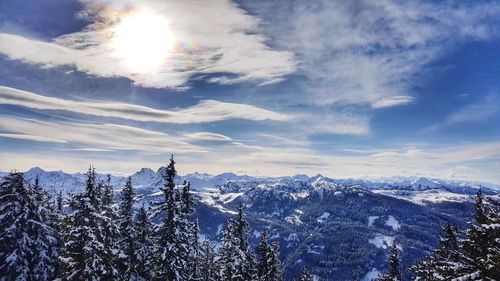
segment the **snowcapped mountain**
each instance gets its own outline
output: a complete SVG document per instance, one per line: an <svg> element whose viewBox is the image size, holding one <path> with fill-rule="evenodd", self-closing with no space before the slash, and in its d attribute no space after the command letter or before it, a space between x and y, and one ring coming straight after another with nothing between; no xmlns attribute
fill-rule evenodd
<svg viewBox="0 0 500 281"><path fill-rule="evenodd" d="M464 181L457 181L420 177L405 177L397 176L389 177L353 179L332 179L319 174L315 176L299 175L280 177L256 177L231 173L225 173L217 175L212 175L204 173L193 173L178 177L179 182L185 180L190 182L194 190L201 193L216 191L221 194L232 193L243 193L253 189L272 189L283 190L292 194L302 193L323 187L330 188L355 186L383 194L404 199L411 199L416 194L425 197L426 193L432 195L434 202L438 195L443 195L443 201L453 195L452 201L474 195L480 187L487 194L499 194L500 186L487 183ZM85 173L68 174L62 171L46 171L38 167L34 167L25 172L25 178L31 182L38 176L42 186L52 193L62 191L64 194L78 192L83 189L85 180ZM131 175L133 185L137 190L145 192L159 188L164 184L163 176L164 166L155 171L148 168L143 168ZM117 192L124 185L126 177L111 175L111 182ZM97 180L106 180L106 174L97 174ZM420 198L414 202L421 203L424 199ZM2 172L0 177L8 173Z"/></svg>

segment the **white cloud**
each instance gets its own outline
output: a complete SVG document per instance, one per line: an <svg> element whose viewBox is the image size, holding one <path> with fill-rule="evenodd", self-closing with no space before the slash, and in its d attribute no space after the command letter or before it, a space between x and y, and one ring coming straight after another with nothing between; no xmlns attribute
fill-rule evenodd
<svg viewBox="0 0 500 281"><path fill-rule="evenodd" d="M381 108L395 106L407 104L414 102L414 98L410 96L392 96L394 97L384 98L373 103L372 106L374 108Z"/></svg>
<svg viewBox="0 0 500 281"><path fill-rule="evenodd" d="M39 136L27 134L18 134L4 133L0 133L0 138L10 138L15 139L26 140L42 142L46 142L63 143L67 143L65 142L67 141L54 138L48 137Z"/></svg>
<svg viewBox="0 0 500 281"><path fill-rule="evenodd" d="M132 150L148 152L205 152L205 150L201 147L190 144L182 138L173 136L160 132L122 125L112 124L99 124L68 122L53 122L30 119L14 118L3 115L1 116L0 130L8 132L4 137L12 138L16 134L23 135L19 138L38 141L42 140L50 142L63 143L82 146L86 149L127 150Z"/></svg>
<svg viewBox="0 0 500 281"><path fill-rule="evenodd" d="M424 129L423 132L428 132L437 130L457 123L472 122L477 122L486 120L490 118L499 112L500 104L500 98L496 95L490 94L481 98L477 101L469 104L451 113L443 122L436 124Z"/></svg>
<svg viewBox="0 0 500 281"><path fill-rule="evenodd" d="M447 118L446 123L456 123L463 122L480 121L485 120L490 117L499 112L500 104L500 100L498 96L490 94L479 100L478 102L472 103L464 107L453 113Z"/></svg>
<svg viewBox="0 0 500 281"><path fill-rule="evenodd" d="M411 101L406 97L411 96L411 90L419 81L419 76L431 62L466 40L486 40L499 36L498 28L500 13L500 2L464 2L456 3L429 1L343 1L317 0L307 1L293 0L288 3L268 1L260 1L249 5L267 21L265 26L276 40L279 46L296 54L299 61L298 72L311 78L310 83L305 83L294 100L318 105L331 104L339 101L360 104L372 104L374 108L401 105Z"/></svg>
<svg viewBox="0 0 500 281"><path fill-rule="evenodd" d="M233 119L243 119L257 121L271 120L274 121L282 121L291 120L291 116L267 110L251 105L221 102L213 100L204 100L193 106L185 108L172 110L163 110L131 104L120 103L90 102L76 101L44 96L8 87L0 86L0 104L5 104L18 105L35 109L68 111L83 114L107 117L113 117L148 122L170 123L183 124L212 122Z"/></svg>
<svg viewBox="0 0 500 281"><path fill-rule="evenodd" d="M229 141L233 140L230 137L220 134L208 132L197 132L195 133L194 133L187 134L183 135L190 139L198 141Z"/></svg>
<svg viewBox="0 0 500 281"><path fill-rule="evenodd" d="M162 1L156 0L100 1L84 0L85 10L80 14L92 22L83 31L64 35L49 43L10 34L0 34L0 52L10 58L49 67L64 65L70 65L83 72L102 77L127 77L140 86L160 88L168 87L182 89L188 86L188 81L193 75L231 73L212 79L213 82L226 84L235 81L247 81L263 83L279 79L295 70L293 53L274 50L266 45L268 38L260 33L258 18L250 15L229 0L214 0L208 5L201 1L192 0L182 1ZM127 61L117 55L112 42L116 26L124 16L136 10L149 10L165 18L175 39L175 47L156 71L149 73L141 73L127 65Z"/></svg>

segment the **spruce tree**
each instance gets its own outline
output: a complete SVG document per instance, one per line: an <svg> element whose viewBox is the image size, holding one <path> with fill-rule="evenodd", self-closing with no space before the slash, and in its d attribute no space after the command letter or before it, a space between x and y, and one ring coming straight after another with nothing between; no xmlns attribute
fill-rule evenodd
<svg viewBox="0 0 500 281"><path fill-rule="evenodd" d="M101 210L102 204L100 199L96 191L95 172L92 166L87 173L86 188L84 193L76 195L71 199L70 206L72 210L68 217L68 233L65 235L66 239L64 246L64 255L62 259L65 265L65 271L63 275L64 280L112 280L117 278L117 272L114 262L115 262L113 245L110 245L106 233L113 230L108 229L112 224L109 217L103 215Z"/></svg>
<svg viewBox="0 0 500 281"><path fill-rule="evenodd" d="M130 280L132 276L136 275L134 271L135 257L135 249L134 228L133 207L134 193L131 180L131 177L128 177L124 187L121 192L121 200L119 205L117 225L120 232L118 242L120 250L120 268L119 268L121 279L126 280Z"/></svg>
<svg viewBox="0 0 500 281"><path fill-rule="evenodd" d="M153 225L144 206L144 204L138 211L135 218L134 225L134 238L136 246L134 256L135 261L134 265L134 269L136 280L151 280L153 275L152 272L153 268L151 256L154 252L153 229Z"/></svg>
<svg viewBox="0 0 500 281"><path fill-rule="evenodd" d="M500 220L499 216L500 212L499 203L492 200L486 204L481 190L479 190L475 199L475 220L470 225L465 234L466 237L462 243L463 245L465 264L465 273L460 276L461 279L467 278L470 280L498 280L500 276Z"/></svg>
<svg viewBox="0 0 500 281"><path fill-rule="evenodd" d="M58 257L57 246L58 238L53 227L51 210L45 207L49 202L47 194L42 190L36 180L34 188L25 183L22 173L13 172L6 176L0 185L0 280L53 280L57 275Z"/></svg>
<svg viewBox="0 0 500 281"><path fill-rule="evenodd" d="M157 236L157 248L155 252L155 278L159 280L166 280L170 281L179 280L187 280L188 276L188 266L187 264L188 248L185 231L181 197L178 190L176 190L175 177L177 173L175 169L175 162L172 156L164 174L165 186L161 190L163 191L165 200L159 207L159 211L164 212L165 216L163 223L160 227Z"/></svg>
<svg viewBox="0 0 500 281"><path fill-rule="evenodd" d="M212 281L221 280L219 273L219 267L217 261L217 254L215 250L213 243L207 240L208 241L203 241L200 247L200 254L198 255L199 263L199 270L201 273L201 280L206 281Z"/></svg>
<svg viewBox="0 0 500 281"><path fill-rule="evenodd" d="M303 269L301 271L300 277L300 281L312 281L314 280L312 275L311 275L306 267L303 267Z"/></svg>
<svg viewBox="0 0 500 281"><path fill-rule="evenodd" d="M63 199L62 192L61 190L58 194L56 201L56 205L57 211L58 213L62 213L63 209Z"/></svg>
<svg viewBox="0 0 500 281"><path fill-rule="evenodd" d="M221 253L221 275L223 281L234 281L255 280L255 263L253 255L249 248L248 238L247 238L250 231L248 223L244 216L243 207L240 206L237 217L229 220L223 233Z"/></svg>
<svg viewBox="0 0 500 281"><path fill-rule="evenodd" d="M401 281L402 279L400 268L400 263L398 250L396 245L395 243L390 247L389 248L389 272L385 274L381 277L376 280L380 281Z"/></svg>
<svg viewBox="0 0 500 281"><path fill-rule="evenodd" d="M423 259L415 266L410 269L415 273L416 280L426 280L430 281L449 280L460 276L463 270L463 264L458 242L456 229L452 224L447 224L442 229L442 235L440 239L440 246L435 250L434 250L432 255Z"/></svg>

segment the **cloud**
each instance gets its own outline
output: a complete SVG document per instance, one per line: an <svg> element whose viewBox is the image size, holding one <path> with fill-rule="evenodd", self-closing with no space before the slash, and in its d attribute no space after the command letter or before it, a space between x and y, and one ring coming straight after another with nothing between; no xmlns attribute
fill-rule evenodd
<svg viewBox="0 0 500 281"><path fill-rule="evenodd" d="M379 108L390 107L395 106L408 104L413 102L414 98L410 96L392 96L394 97L385 98L377 101L372 104L373 109L374 108Z"/></svg>
<svg viewBox="0 0 500 281"><path fill-rule="evenodd" d="M54 138L48 137L39 136L27 134L18 134L4 133L0 133L0 138L10 138L15 139L26 140L42 142L46 142L63 143L67 143L65 142L67 141Z"/></svg>
<svg viewBox="0 0 500 281"><path fill-rule="evenodd" d="M120 103L90 102L76 101L44 96L29 92L8 87L0 86L0 104L6 104L17 105L35 109L48 110L59 110L91 115L106 117L112 117L147 122L170 123L181 124L214 122L232 119L242 119L256 121L262 121L266 120L277 121L284 121L292 119L291 116L267 110L251 105L221 102L213 100L203 100L193 106L185 108L173 110L163 110L131 104Z"/></svg>
<svg viewBox="0 0 500 281"><path fill-rule="evenodd" d="M498 95L490 94L481 98L477 101L469 104L451 113L443 122L436 124L424 129L423 132L428 132L433 131L455 124L459 123L472 122L478 122L482 121L487 120L499 112L500 104L500 100Z"/></svg>
<svg viewBox="0 0 500 281"><path fill-rule="evenodd" d="M190 144L182 138L155 131L148 130L129 126L113 124L100 124L69 122L53 122L22 118L14 118L3 115L1 116L0 130L8 132L3 137L11 138L17 134L22 136L16 138L23 138L27 140L45 141L59 143L66 143L79 146L86 149L101 149L118 151L121 150L130 150L161 153L172 152L205 152L204 148Z"/></svg>
<svg viewBox="0 0 500 281"><path fill-rule="evenodd" d="M0 34L0 52L10 58L49 67L67 65L89 74L101 77L127 77L137 85L146 87L186 89L190 78L196 75L207 74L215 75L211 82L225 84L244 81L263 83L276 81L295 70L295 59L291 52L273 50L267 44L268 38L260 32L259 19L247 13L229 0L215 0L204 6L200 1L161 1L157 0L125 1L102 1L82 0L85 8L79 15L91 23L82 31L64 35L49 43L12 34ZM175 47L156 71L143 73L127 64L126 58L118 56L113 41L116 36L117 28L124 17L142 11L151 11L167 21L174 38ZM141 32L147 34L151 30L144 30Z"/></svg>
<svg viewBox="0 0 500 281"><path fill-rule="evenodd" d="M318 105L322 105L343 102L358 104L372 104L373 108L402 105L410 102L411 90L418 82L425 69L430 67L429 63L444 55L461 43L471 40L488 40L499 36L500 3L495 2L469 1L458 2L414 1L340 1L320 0L306 1L294 0L286 2L261 1L249 3L250 9L262 17L264 26L276 41L276 45L295 54L299 62L297 72L308 77L292 101Z"/></svg>
<svg viewBox="0 0 500 281"><path fill-rule="evenodd" d="M183 135L190 139L197 141L223 141L223 142L232 140L231 138L224 135L208 132L198 132L194 133L187 134Z"/></svg>
<svg viewBox="0 0 500 281"><path fill-rule="evenodd" d="M499 112L500 100L498 96L490 94L485 96L476 103L472 103L458 110L453 113L447 118L446 123L454 123L465 122L480 121L485 120L490 117Z"/></svg>

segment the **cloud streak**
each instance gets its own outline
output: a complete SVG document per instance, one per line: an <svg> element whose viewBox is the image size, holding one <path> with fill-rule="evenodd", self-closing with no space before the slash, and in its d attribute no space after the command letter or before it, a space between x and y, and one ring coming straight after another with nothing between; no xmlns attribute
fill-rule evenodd
<svg viewBox="0 0 500 281"><path fill-rule="evenodd" d="M129 150L160 153L181 152L190 152L192 153L205 152L204 148L190 144L183 138L173 136L160 132L143 129L129 126L114 124L100 124L69 122L53 122L22 118L13 118L5 115L1 116L0 130L8 132L0 136L0 137L15 138L28 140L64 143L80 146L85 149L102 149L112 151Z"/></svg>
<svg viewBox="0 0 500 281"><path fill-rule="evenodd" d="M34 109L47 110L58 110L82 114L125 119L147 122L170 123L179 124L202 123L213 122L234 119L242 119L256 121L283 121L292 120L291 116L267 110L251 105L221 102L213 100L204 100L193 106L185 108L173 110L163 110L131 104L120 103L90 102L76 101L44 96L29 92L9 87L0 86L0 104L6 104L22 106Z"/></svg>

